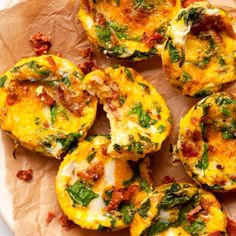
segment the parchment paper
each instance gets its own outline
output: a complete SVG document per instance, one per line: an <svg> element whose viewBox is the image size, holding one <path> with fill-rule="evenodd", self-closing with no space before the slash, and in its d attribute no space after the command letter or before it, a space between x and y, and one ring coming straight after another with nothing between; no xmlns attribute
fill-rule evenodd
<svg viewBox="0 0 236 236"><path fill-rule="evenodd" d="M27 235L34 236L88 236L110 235L115 236L121 235L128 236L128 230L123 230L111 233L92 232L75 227L69 231L65 231L59 224L56 218L47 226L45 220L46 216L49 211L54 211L58 217L61 213L56 198L54 186L56 172L60 163L52 158L44 157L21 148L17 149L17 160L13 159L12 152L15 145L7 135L2 134L6 155L6 165L7 169L6 180L12 195L14 210L15 235L23 236ZM28 41L31 34L41 31L52 37L52 48L50 52L55 54L62 53L64 57L78 64L83 60L79 55L79 51L83 48L92 47L81 26L75 18L79 2L67 0L30 0L0 12L0 73L10 68L21 58L34 55L33 51ZM165 175L173 176L178 181L191 182L180 163L173 164L168 153L169 145L176 143L177 130L180 118L185 114L190 107L198 101L197 99L187 98L182 96L176 91L172 87L166 80L165 76L161 68L161 61L159 57L155 57L148 61L129 64L125 64L133 67L155 86L158 91L165 99L173 114L174 120L174 126L171 134L164 144L162 150L154 155L152 159L152 166L155 185L159 185ZM236 220L236 193L226 193L224 194L217 194L218 199L222 202L226 209L228 214L232 219ZM101 106L99 106L97 118L92 129L90 130L90 134L99 133L105 133L109 132L109 126L106 115L103 111ZM26 183L16 178L16 174L18 170L32 168L34 172L34 176L32 182ZM213 0L212 3L230 11L231 13L236 14L236 0ZM96 51L96 59L97 64L104 67L115 63L124 64L123 61L109 60ZM236 83L226 86L225 90L236 92Z"/></svg>

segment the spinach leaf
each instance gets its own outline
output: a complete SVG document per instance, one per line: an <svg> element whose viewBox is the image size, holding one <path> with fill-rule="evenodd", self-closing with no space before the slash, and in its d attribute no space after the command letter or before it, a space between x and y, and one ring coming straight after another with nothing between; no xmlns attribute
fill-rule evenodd
<svg viewBox="0 0 236 236"><path fill-rule="evenodd" d="M133 82L134 80L133 76L131 72L128 68L125 68L124 70L126 75L129 80Z"/></svg>
<svg viewBox="0 0 236 236"><path fill-rule="evenodd" d="M202 17L204 10L204 8L200 7L196 8L190 8L187 12L183 12L181 17L184 17L184 21L186 25L193 24L194 24Z"/></svg>
<svg viewBox="0 0 236 236"><path fill-rule="evenodd" d="M149 193L153 190L152 189L148 184L146 180L145 182L145 180L140 178L139 180L140 184L140 189L145 191L145 192Z"/></svg>
<svg viewBox="0 0 236 236"><path fill-rule="evenodd" d="M222 106L221 111L221 113L227 117L230 117L231 115L230 111L224 106Z"/></svg>
<svg viewBox="0 0 236 236"><path fill-rule="evenodd" d="M128 225L129 224L132 222L135 212L135 206L132 204L128 204L130 205L126 205L122 206L120 210L119 210L123 215L123 219L124 223Z"/></svg>
<svg viewBox="0 0 236 236"><path fill-rule="evenodd" d="M53 104L50 108L50 112L52 125L53 124L54 124L56 120L56 116L57 106L56 103L54 106Z"/></svg>
<svg viewBox="0 0 236 236"><path fill-rule="evenodd" d="M192 80L192 76L187 73L188 72L184 72L182 73L182 77L181 81L184 83L186 83Z"/></svg>
<svg viewBox="0 0 236 236"><path fill-rule="evenodd" d="M115 0L116 5L119 7L120 5L120 0Z"/></svg>
<svg viewBox="0 0 236 236"><path fill-rule="evenodd" d="M109 54L113 56L120 56L125 53L126 53L127 49L125 45L117 45L109 49L106 49L108 55Z"/></svg>
<svg viewBox="0 0 236 236"><path fill-rule="evenodd" d="M93 160L96 155L96 151L92 152L92 153L88 155L87 159L88 163L89 163Z"/></svg>
<svg viewBox="0 0 236 236"><path fill-rule="evenodd" d="M126 32L128 28L125 26L123 26L114 21L110 21L109 24L110 27L113 31L119 40L120 39L127 39L127 37L128 37Z"/></svg>
<svg viewBox="0 0 236 236"><path fill-rule="evenodd" d="M67 187L66 190L73 201L73 204L76 206L80 205L86 207L87 207L90 202L94 199L98 197L99 195L94 192L93 191L89 185L85 183L81 180L78 180L76 183L71 186Z"/></svg>
<svg viewBox="0 0 236 236"><path fill-rule="evenodd" d="M102 27L97 25L95 29L96 34L99 39L102 43L105 43L110 42L111 35L111 31L110 29L106 27Z"/></svg>
<svg viewBox="0 0 236 236"><path fill-rule="evenodd" d="M62 78L62 82L66 85L70 86L71 84L70 80L68 76L66 76Z"/></svg>
<svg viewBox="0 0 236 236"><path fill-rule="evenodd" d="M4 87L6 80L7 80L7 76L5 74L4 76L0 77L0 87Z"/></svg>
<svg viewBox="0 0 236 236"><path fill-rule="evenodd" d="M158 221L158 222L151 226L148 233L148 236L153 236L157 234L158 233L160 233L166 231L170 226L171 228L171 224L168 222L162 222Z"/></svg>
<svg viewBox="0 0 236 236"><path fill-rule="evenodd" d="M204 142L204 148L202 158L203 159L199 160L196 166L198 168L203 170L207 169L209 163L207 162L209 162L208 159L208 144Z"/></svg>
<svg viewBox="0 0 236 236"><path fill-rule="evenodd" d="M219 63L222 67L226 65L226 63L225 59L221 56L219 58Z"/></svg>
<svg viewBox="0 0 236 236"><path fill-rule="evenodd" d="M126 99L126 97L122 95L121 95L118 97L120 104L124 105L123 104L125 103Z"/></svg>
<svg viewBox="0 0 236 236"><path fill-rule="evenodd" d="M139 82L138 84L148 93L150 93L150 90L149 86L143 83Z"/></svg>
<svg viewBox="0 0 236 236"><path fill-rule="evenodd" d="M180 55L179 57L178 50L177 51L176 47L173 46L173 43L171 39L169 39L166 44L166 46L168 50L171 61L171 63L174 63L179 61L180 59Z"/></svg>
<svg viewBox="0 0 236 236"><path fill-rule="evenodd" d="M143 218L146 218L147 216L147 214L151 206L150 199L147 199L141 206L138 210L139 215Z"/></svg>
<svg viewBox="0 0 236 236"><path fill-rule="evenodd" d="M163 125L160 125L157 129L158 134L159 133L163 133L166 129L167 128Z"/></svg>
<svg viewBox="0 0 236 236"><path fill-rule="evenodd" d="M193 222L193 224L192 222L190 226L184 226L184 230L188 232L189 233L194 236L198 236L206 226L205 222L204 222L200 220L197 220Z"/></svg>

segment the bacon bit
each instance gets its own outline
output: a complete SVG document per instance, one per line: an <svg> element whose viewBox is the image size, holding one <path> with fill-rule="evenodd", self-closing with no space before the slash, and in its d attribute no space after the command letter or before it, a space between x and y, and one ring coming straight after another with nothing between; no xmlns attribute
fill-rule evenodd
<svg viewBox="0 0 236 236"><path fill-rule="evenodd" d="M31 41L32 47L33 47L35 52L37 56L40 56L47 53L51 47L51 41L50 43L51 38L48 36L47 36L40 32L39 32L32 35L31 36L30 43Z"/></svg>
<svg viewBox="0 0 236 236"><path fill-rule="evenodd" d="M56 214L52 212L48 212L48 213L46 217L46 223L48 226L51 222L56 216Z"/></svg>
<svg viewBox="0 0 236 236"><path fill-rule="evenodd" d="M195 2L204 1L206 0L183 0L181 1L182 7L184 7L185 8L194 3Z"/></svg>
<svg viewBox="0 0 236 236"><path fill-rule="evenodd" d="M107 98L105 99L108 106L110 110L114 112L115 110L116 112L117 108L113 103L114 99L113 101L113 98Z"/></svg>
<svg viewBox="0 0 236 236"><path fill-rule="evenodd" d="M82 4L85 8L88 13L92 10L93 10L93 6L91 6L90 1L91 0L82 0Z"/></svg>
<svg viewBox="0 0 236 236"><path fill-rule="evenodd" d="M44 88L41 94L39 94L39 96L41 101L45 104L49 106L51 106L55 104L55 100L47 93L45 89Z"/></svg>
<svg viewBox="0 0 236 236"><path fill-rule="evenodd" d="M189 157L196 157L198 155L198 151L194 149L196 148L195 147L194 144L189 143L186 141L182 143L181 147L182 153L183 151L184 156Z"/></svg>
<svg viewBox="0 0 236 236"><path fill-rule="evenodd" d="M132 195L139 187L136 185L132 185L127 188L128 189L124 189L114 190L112 193L112 197L110 201L108 206L106 208L107 211L110 211L116 209L122 201L126 201L130 200L130 199Z"/></svg>
<svg viewBox="0 0 236 236"><path fill-rule="evenodd" d="M101 151L102 153L102 154L106 156L107 155L108 155L107 151L107 147L103 146L102 147Z"/></svg>
<svg viewBox="0 0 236 236"><path fill-rule="evenodd" d="M196 216L202 209L202 207L200 206L198 206L192 210L191 211L187 213L187 220L191 222L195 220Z"/></svg>
<svg viewBox="0 0 236 236"><path fill-rule="evenodd" d="M82 178L82 179L95 181L102 177L104 174L104 168L101 162L96 162L98 163L91 164L87 170L85 172L81 171L77 172L77 176Z"/></svg>
<svg viewBox="0 0 236 236"><path fill-rule="evenodd" d="M94 57L94 53L91 48L85 48L87 49L80 50L79 54L84 58L89 58L87 59L92 60Z"/></svg>
<svg viewBox="0 0 236 236"><path fill-rule="evenodd" d="M216 165L217 169L222 170L225 168L220 164L218 164Z"/></svg>
<svg viewBox="0 0 236 236"><path fill-rule="evenodd" d="M9 92L7 95L6 101L7 105L13 105L17 102L18 96L17 94L13 92Z"/></svg>
<svg viewBox="0 0 236 236"><path fill-rule="evenodd" d="M164 38L163 35L160 34L156 32L152 35L148 35L148 33L144 32L143 35L142 42L143 42L148 45L150 46L154 46L157 43L162 43Z"/></svg>
<svg viewBox="0 0 236 236"><path fill-rule="evenodd" d="M53 56L48 56L50 57L46 57L46 59L48 62L52 67L56 67L56 63L52 57Z"/></svg>
<svg viewBox="0 0 236 236"><path fill-rule="evenodd" d="M207 235L210 236L222 236L222 233L220 231L217 231L213 232Z"/></svg>
<svg viewBox="0 0 236 236"><path fill-rule="evenodd" d="M85 75L94 70L98 68L98 66L92 61L86 61L78 65L79 68Z"/></svg>
<svg viewBox="0 0 236 236"><path fill-rule="evenodd" d="M164 176L163 181L162 179L162 184L167 184L171 183L176 182L174 178L175 177L169 176Z"/></svg>
<svg viewBox="0 0 236 236"><path fill-rule="evenodd" d="M215 147L211 145L210 146L209 144L208 149L210 152L215 152L216 151L216 147Z"/></svg>
<svg viewBox="0 0 236 236"><path fill-rule="evenodd" d="M29 181L32 180L33 176L33 170L31 169L27 169L29 170L19 170L17 174L15 175L20 179L25 181Z"/></svg>
<svg viewBox="0 0 236 236"><path fill-rule="evenodd" d="M70 221L66 215L61 215L58 219L59 224L66 230L68 231L69 230L74 226L74 224L71 220Z"/></svg>
<svg viewBox="0 0 236 236"><path fill-rule="evenodd" d="M95 22L99 24L98 25L102 26L106 26L106 20L103 14L102 14L98 12L95 14Z"/></svg>
<svg viewBox="0 0 236 236"><path fill-rule="evenodd" d="M189 130L187 130L186 133L187 136L191 137L194 142L196 142L200 140L201 140L202 135L200 131L194 130L193 132Z"/></svg>
<svg viewBox="0 0 236 236"><path fill-rule="evenodd" d="M231 218L226 218L228 219L227 232L229 235L230 236L235 236L236 234L236 222L230 219Z"/></svg>

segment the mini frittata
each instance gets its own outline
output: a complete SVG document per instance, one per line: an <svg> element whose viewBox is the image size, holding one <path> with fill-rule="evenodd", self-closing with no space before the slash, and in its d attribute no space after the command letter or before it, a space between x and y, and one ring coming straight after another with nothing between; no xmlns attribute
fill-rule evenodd
<svg viewBox="0 0 236 236"><path fill-rule="evenodd" d="M149 163L148 157L140 162L136 162L113 159L107 153L107 149L111 139L107 136L86 137L86 141L81 142L75 151L67 155L61 164L56 179L56 190L59 203L62 209L69 219L83 228L102 231L115 230L126 227L130 224L133 219L136 208L140 207L142 202L152 190L152 180L150 176Z"/></svg>
<svg viewBox="0 0 236 236"><path fill-rule="evenodd" d="M222 207L213 194L202 189L195 187L194 185L182 183L170 183L172 184L163 185L156 188L142 204L140 208L136 211L133 222L131 223L130 232L130 236L194 236L227 235L226 231L227 223L227 218Z"/></svg>
<svg viewBox="0 0 236 236"><path fill-rule="evenodd" d="M52 156L56 158L62 158L77 142L85 137L95 118L97 106L97 99L89 94L88 92L82 89L82 83L84 76L81 70L67 60L54 56L50 55L48 56L34 57L21 60L15 66L0 77L0 116L1 128L5 131L19 143L30 150L39 152L47 156Z"/></svg>
<svg viewBox="0 0 236 236"><path fill-rule="evenodd" d="M195 4L191 5L187 8L181 10L173 20L168 30L168 34L169 36L162 54L163 66L168 79L182 94L191 96L200 97L206 96L215 92L219 91L223 84L236 80L236 19L221 9L214 8L205 2L196 2Z"/></svg>
<svg viewBox="0 0 236 236"><path fill-rule="evenodd" d="M142 60L151 56L159 54L166 37L166 31L170 21L177 13L181 7L181 1L179 0L174 1L168 0L110 0L112 1L102 0L95 1L89 0L82 0L78 16L87 33L90 40L101 49L104 54L120 58L124 58L136 61L138 60Z"/></svg>
<svg viewBox="0 0 236 236"><path fill-rule="evenodd" d="M181 120L177 147L180 159L190 177L205 188L215 191L227 191L236 189L236 155L235 151L236 143L236 96L225 93L218 93L209 96L201 101L188 112Z"/></svg>
<svg viewBox="0 0 236 236"><path fill-rule="evenodd" d="M98 97L100 103L104 105L104 109L110 122L111 130L111 143L108 148L108 153L114 158L138 159L143 157L147 154L157 151L161 148L162 143L170 133L172 120L171 114L164 100L154 87L133 69L115 65L115 66L104 69L96 70L90 73L85 77L84 82L85 87L89 93Z"/></svg>

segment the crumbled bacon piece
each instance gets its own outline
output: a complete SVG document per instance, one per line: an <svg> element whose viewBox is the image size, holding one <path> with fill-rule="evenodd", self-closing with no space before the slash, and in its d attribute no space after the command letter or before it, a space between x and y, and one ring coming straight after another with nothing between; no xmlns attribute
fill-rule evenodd
<svg viewBox="0 0 236 236"><path fill-rule="evenodd" d="M108 155L107 151L107 147L103 146L101 150L102 154L106 156L107 155Z"/></svg>
<svg viewBox="0 0 236 236"><path fill-rule="evenodd" d="M48 213L46 217L46 223L48 226L55 217L56 217L55 213L51 212L48 212Z"/></svg>
<svg viewBox="0 0 236 236"><path fill-rule="evenodd" d="M97 12L95 16L95 20L97 24L98 22L98 25L102 26L106 26L106 20L103 14L102 14L98 12Z"/></svg>
<svg viewBox="0 0 236 236"><path fill-rule="evenodd" d="M183 0L181 1L182 7L184 7L185 8L194 3L195 2L204 1L206 0Z"/></svg>
<svg viewBox="0 0 236 236"><path fill-rule="evenodd" d="M200 205L198 206L189 212L187 214L187 220L191 222L195 220L196 216L202 209L202 208Z"/></svg>
<svg viewBox="0 0 236 236"><path fill-rule="evenodd" d="M194 142L196 142L200 140L201 140L202 136L201 132L197 130L191 131L192 130L187 130L186 133L187 136L191 138Z"/></svg>
<svg viewBox="0 0 236 236"><path fill-rule="evenodd" d="M56 63L52 57L53 56L49 56L47 57L46 58L46 59L48 62L52 67L56 67Z"/></svg>
<svg viewBox="0 0 236 236"><path fill-rule="evenodd" d="M167 184L171 183L176 182L174 178L175 177L169 176L164 176L163 181L162 179L162 184Z"/></svg>
<svg viewBox="0 0 236 236"><path fill-rule="evenodd" d="M13 105L17 102L18 96L17 94L13 92L9 92L7 95L6 101L7 105Z"/></svg>
<svg viewBox="0 0 236 236"><path fill-rule="evenodd" d="M99 68L98 67L93 61L86 61L78 65L79 69L86 75L87 74L95 69Z"/></svg>
<svg viewBox="0 0 236 236"><path fill-rule="evenodd" d="M186 141L182 143L181 147L182 153L183 151L184 156L189 157L196 157L198 155L198 151L196 150L195 145Z"/></svg>
<svg viewBox="0 0 236 236"><path fill-rule="evenodd" d="M59 224L66 230L70 230L74 225L74 224L71 220L70 221L66 215L61 215L58 219Z"/></svg>
<svg viewBox="0 0 236 236"><path fill-rule="evenodd" d="M142 41L146 44L150 46L154 46L157 43L162 43L164 38L163 35L160 34L156 32L152 35L147 35L149 34L145 32L143 33L143 37Z"/></svg>
<svg viewBox="0 0 236 236"><path fill-rule="evenodd" d="M235 236L236 234L236 222L235 222L229 218L226 219L228 219L227 232L229 235L230 236Z"/></svg>
<svg viewBox="0 0 236 236"><path fill-rule="evenodd" d="M48 36L47 36L40 32L39 32L32 35L30 41L32 45L37 56L39 56L47 53L51 47L51 41L50 43L51 38Z"/></svg>
<svg viewBox="0 0 236 236"><path fill-rule="evenodd" d="M215 147L211 145L210 146L209 144L208 149L210 152L215 152L216 151L216 147Z"/></svg>
<svg viewBox="0 0 236 236"><path fill-rule="evenodd" d="M92 10L93 10L94 7L92 5L91 7L90 0L82 0L82 4L85 8L85 9L88 13Z"/></svg>
<svg viewBox="0 0 236 236"><path fill-rule="evenodd" d="M116 209L122 201L126 201L130 200L130 199L133 194L139 187L136 185L132 185L125 189L114 190L112 193L112 197L110 201L108 206L107 206L106 210L109 211Z"/></svg>
<svg viewBox="0 0 236 236"><path fill-rule="evenodd" d="M33 176L33 170L31 169L27 169L29 170L19 170L17 174L15 175L20 179L25 181L29 181L32 180Z"/></svg>
<svg viewBox="0 0 236 236"><path fill-rule="evenodd" d="M84 49L79 52L80 56L82 56L84 58L89 58L87 59L92 60L94 57L94 53L91 48L88 48Z"/></svg>
<svg viewBox="0 0 236 236"><path fill-rule="evenodd" d="M207 235L210 236L222 236L222 233L220 231L217 231L213 232Z"/></svg>
<svg viewBox="0 0 236 236"><path fill-rule="evenodd" d="M83 179L95 181L102 177L104 173L104 168L101 162L96 162L98 163L91 164L87 170L85 171L81 171L77 172L77 176Z"/></svg>
<svg viewBox="0 0 236 236"><path fill-rule="evenodd" d="M114 99L112 98L107 98L105 99L108 106L111 111L116 111L117 109L117 108L113 103Z"/></svg>
<svg viewBox="0 0 236 236"><path fill-rule="evenodd" d="M49 106L51 106L55 104L55 100L47 93L45 89L44 90L43 88L42 93L39 94L40 100L44 103Z"/></svg>

